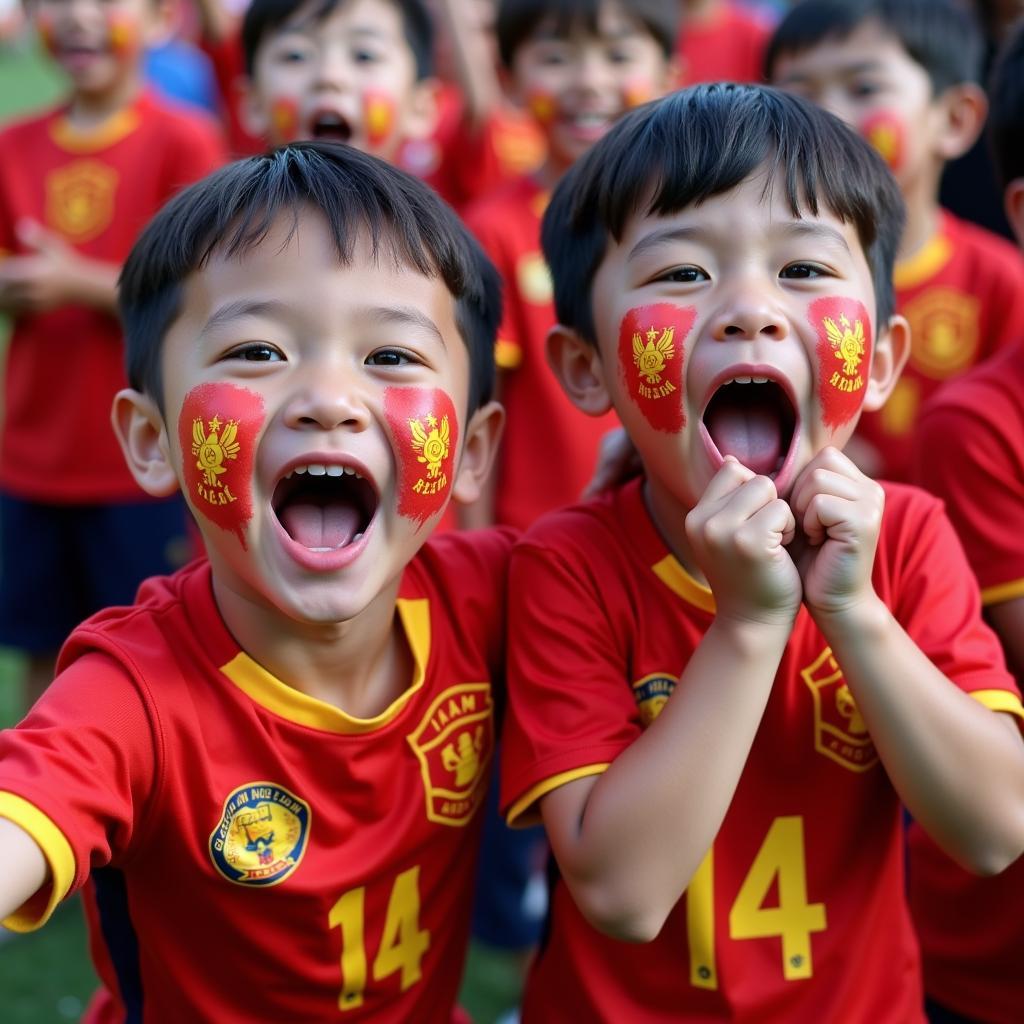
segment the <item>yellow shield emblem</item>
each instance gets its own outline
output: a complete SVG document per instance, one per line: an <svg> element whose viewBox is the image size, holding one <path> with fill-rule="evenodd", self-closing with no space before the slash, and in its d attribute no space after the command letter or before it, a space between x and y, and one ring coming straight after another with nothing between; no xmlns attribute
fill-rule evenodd
<svg viewBox="0 0 1024 1024"><path fill-rule="evenodd" d="M929 379L941 380L960 373L974 363L981 340L979 333L980 301L975 297L951 288L934 288L907 303L903 311L911 327L912 349L909 364Z"/></svg>
<svg viewBox="0 0 1024 1024"><path fill-rule="evenodd" d="M100 235L111 222L119 176L115 170L95 160L78 160L52 172L46 179L46 222L73 244L86 242Z"/></svg>
<svg viewBox="0 0 1024 1024"><path fill-rule="evenodd" d="M858 772L867 771L879 761L876 749L847 684L830 648L826 647L819 657L809 666L801 670L801 676L811 692L814 703L815 750L846 768Z"/></svg>

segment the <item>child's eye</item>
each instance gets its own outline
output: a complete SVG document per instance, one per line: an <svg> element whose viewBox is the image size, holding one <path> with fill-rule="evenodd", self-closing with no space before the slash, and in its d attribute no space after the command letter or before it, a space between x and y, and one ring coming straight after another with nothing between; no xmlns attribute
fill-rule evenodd
<svg viewBox="0 0 1024 1024"><path fill-rule="evenodd" d="M710 280L709 275L699 267L688 265L675 268L659 276L658 280L676 283L695 283Z"/></svg>
<svg viewBox="0 0 1024 1024"><path fill-rule="evenodd" d="M857 98L864 98L873 96L880 92L881 88L877 83L863 80L859 80L852 83L849 88L850 94Z"/></svg>
<svg viewBox="0 0 1024 1024"><path fill-rule="evenodd" d="M401 366L410 364L417 361L414 355L406 350L396 348L383 348L372 353L367 357L366 364L376 366Z"/></svg>
<svg viewBox="0 0 1024 1024"><path fill-rule="evenodd" d="M271 344L259 342L252 342L237 347L228 352L224 358L249 362L273 362L284 361L284 357L280 350Z"/></svg>
<svg viewBox="0 0 1024 1024"><path fill-rule="evenodd" d="M363 48L353 49L352 58L355 63L362 64L371 64L378 63L382 60L382 56L378 52Z"/></svg>
<svg viewBox="0 0 1024 1024"><path fill-rule="evenodd" d="M289 49L280 52L278 55L278 61L281 63L302 63L306 61L309 55L306 51L297 49Z"/></svg>
<svg viewBox="0 0 1024 1024"><path fill-rule="evenodd" d="M817 264L804 262L800 262L790 264L782 269L780 273L780 278L801 280L810 279L826 276L830 276L828 270L822 266Z"/></svg>

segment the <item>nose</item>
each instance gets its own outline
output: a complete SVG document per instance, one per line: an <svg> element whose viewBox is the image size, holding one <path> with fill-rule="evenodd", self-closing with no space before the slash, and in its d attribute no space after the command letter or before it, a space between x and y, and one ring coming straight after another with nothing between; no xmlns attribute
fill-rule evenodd
<svg viewBox="0 0 1024 1024"><path fill-rule="evenodd" d="M295 388L286 408L286 422L292 428L302 430L320 430L329 431L339 429L358 432L366 429L372 418L368 390L355 368L341 365L337 362L318 361L309 365L295 380Z"/></svg>
<svg viewBox="0 0 1024 1024"><path fill-rule="evenodd" d="M315 87L341 91L351 86L351 61L347 51L344 47L326 41L321 48L316 67Z"/></svg>
<svg viewBox="0 0 1024 1024"><path fill-rule="evenodd" d="M602 92L608 85L611 75L607 59L598 49L586 46L578 55L575 61L573 83L576 89L586 94L597 94Z"/></svg>
<svg viewBox="0 0 1024 1024"><path fill-rule="evenodd" d="M735 340L740 341L781 340L788 336L787 321L776 304L763 288L750 286L738 288L720 308L712 320L712 337L718 341Z"/></svg>

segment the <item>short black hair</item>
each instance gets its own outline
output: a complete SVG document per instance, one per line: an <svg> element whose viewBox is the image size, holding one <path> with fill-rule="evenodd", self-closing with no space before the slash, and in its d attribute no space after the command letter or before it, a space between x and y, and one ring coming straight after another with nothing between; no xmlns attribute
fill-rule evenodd
<svg viewBox="0 0 1024 1024"><path fill-rule="evenodd" d="M731 190L765 165L781 173L790 207L795 215L826 207L842 220L855 226L873 277L879 325L885 323L895 310L892 270L904 222L904 205L895 181L876 151L836 117L798 97L764 86L712 83L680 91L626 115L568 171L555 190L542 222L542 246L553 276L555 309L558 321L596 345L591 290L610 239L621 240L629 218L651 214L667 215ZM769 175L765 191L771 188L776 175Z"/></svg>
<svg viewBox="0 0 1024 1024"><path fill-rule="evenodd" d="M601 9L608 2L614 3L628 16L643 26L657 42L668 59L674 53L677 41L679 4L674 0L499 0L495 23L495 28L500 58L505 68L511 68L516 52L521 45L532 37L541 23L551 18L557 35L568 37L578 26L595 35L598 30L598 20Z"/></svg>
<svg viewBox="0 0 1024 1024"><path fill-rule="evenodd" d="M1016 179L1024 177L1024 19L1016 25L997 57L989 87L989 109L988 132L996 169L1003 188Z"/></svg>
<svg viewBox="0 0 1024 1024"><path fill-rule="evenodd" d="M986 47L979 22L960 0L804 0L790 9L776 29L767 46L764 59L765 79L771 82L776 64L785 55L803 52L828 39L845 39L866 22L874 19L898 41L909 57L928 74L935 97L954 85L980 81Z"/></svg>
<svg viewBox="0 0 1024 1024"><path fill-rule="evenodd" d="M431 277L441 277L455 300L456 323L470 353L469 414L491 398L494 380L494 346L501 313L501 287L498 272L452 210L424 183L376 158L339 143L299 142L228 165L179 193L156 214L134 244L119 279L119 307L125 335L127 372L130 386L153 397L163 410L161 356L165 334L180 312L185 281L217 252L233 258L261 245L279 216L297 217L306 209L321 213L331 231L341 264L349 265L358 236L369 237L374 254Z"/></svg>
<svg viewBox="0 0 1024 1024"><path fill-rule="evenodd" d="M310 5L312 20L318 23L327 18L336 7L349 0L251 0L244 16L241 32L245 71L252 78L257 53L267 36L276 31L302 8ZM422 80L433 75L434 27L429 11L422 0L388 0L399 12L402 17L404 36L415 58L417 79Z"/></svg>

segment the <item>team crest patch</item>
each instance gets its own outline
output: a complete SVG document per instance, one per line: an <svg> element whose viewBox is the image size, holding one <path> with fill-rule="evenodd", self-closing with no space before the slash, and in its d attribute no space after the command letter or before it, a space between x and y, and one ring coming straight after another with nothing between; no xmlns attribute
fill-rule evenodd
<svg viewBox="0 0 1024 1024"><path fill-rule="evenodd" d="M294 871L300 862L308 844L311 812L307 803L282 787L270 782L250 782L236 789L226 799L221 819L209 837L209 850L214 866L227 879L238 884L252 886L266 886L278 884Z"/></svg>
<svg viewBox="0 0 1024 1024"><path fill-rule="evenodd" d="M91 240L101 234L111 222L119 176L115 170L95 160L78 160L54 171L46 177L46 222L70 242L79 243Z"/></svg>
<svg viewBox="0 0 1024 1024"><path fill-rule="evenodd" d="M910 325L913 342L909 364L929 379L941 380L960 373L975 362L981 339L979 331L980 301L975 297L951 288L939 288L930 290L907 303L903 311Z"/></svg>
<svg viewBox="0 0 1024 1024"><path fill-rule="evenodd" d="M830 648L826 647L819 657L809 666L801 670L801 675L811 692L814 703L815 750L848 769L859 772L872 768L879 760L876 749L850 690Z"/></svg>
<svg viewBox="0 0 1024 1024"><path fill-rule="evenodd" d="M657 717L677 684L677 679L666 672L649 674L632 684L633 693L639 711L641 722L646 729Z"/></svg>
<svg viewBox="0 0 1024 1024"><path fill-rule="evenodd" d="M448 825L465 825L472 817L486 793L487 769L492 758L494 745L493 702L489 683L459 684L446 690L435 699L414 732L407 739L420 764L426 799L426 813L429 820Z"/></svg>

